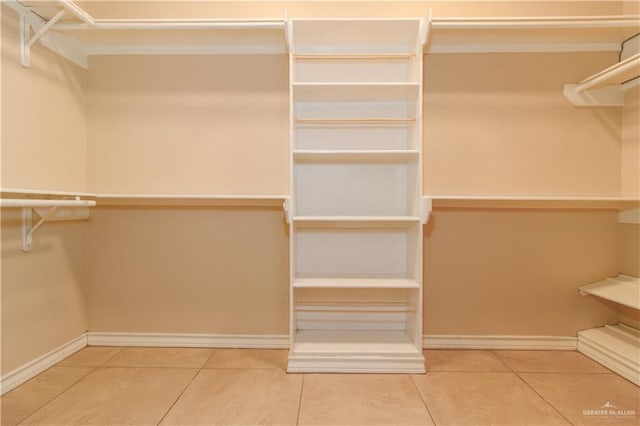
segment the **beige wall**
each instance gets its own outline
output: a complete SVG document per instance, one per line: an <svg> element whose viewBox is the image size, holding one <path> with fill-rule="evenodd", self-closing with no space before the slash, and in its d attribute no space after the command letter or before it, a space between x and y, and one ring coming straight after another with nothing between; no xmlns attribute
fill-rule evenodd
<svg viewBox="0 0 640 426"><path fill-rule="evenodd" d="M88 222L47 223L35 233L31 253L21 252L21 222L20 209L2 209L1 268L1 333L2 355L1 371L3 375L24 364L66 343L87 331L86 290L88 257L87 250Z"/></svg>
<svg viewBox="0 0 640 426"><path fill-rule="evenodd" d="M17 188L74 191L86 191L86 95L87 71L71 63L37 43L32 50L30 68L25 68L20 64L17 13L2 3L2 26L2 165L1 185L5 188Z"/></svg>
<svg viewBox="0 0 640 426"><path fill-rule="evenodd" d="M577 331L616 321L616 310L594 299L580 296L577 289L580 285L616 275L619 269L617 231L617 215L616 211L472 210L443 209L434 211L431 221L425 231L425 261L424 334L548 335L575 336Z"/></svg>
<svg viewBox="0 0 640 426"><path fill-rule="evenodd" d="M20 65L17 40L18 35L17 14L2 3L2 113L1 186L7 188L19 188L80 191L86 191L86 72L38 45L33 50L31 67L27 69ZM3 375L75 338L87 330L86 300L87 264L87 222L46 224L35 233L32 252L28 253L21 252L21 232L20 209L1 209L1 266L0 285L1 313L1 371Z"/></svg>
<svg viewBox="0 0 640 426"><path fill-rule="evenodd" d="M90 239L89 327L91 331L128 332L277 334L288 334L288 238L282 210L277 208L119 208L95 208L90 224Z"/></svg>
<svg viewBox="0 0 640 426"><path fill-rule="evenodd" d="M543 54L489 54L429 55L425 56L424 91L424 190L426 194L443 195L505 195L618 196L620 189L620 110L615 108L574 108L562 94L562 84L578 81L618 60L615 53L549 53Z"/></svg>
<svg viewBox="0 0 640 426"><path fill-rule="evenodd" d="M100 193L229 194L288 194L288 61L286 55L235 55L179 56L108 56L91 58L88 93L88 154L89 188Z"/></svg>
<svg viewBox="0 0 640 426"><path fill-rule="evenodd" d="M640 90L640 85L630 89L625 92L625 101L623 109L621 139L621 196L638 198L640 195Z"/></svg>
<svg viewBox="0 0 640 426"><path fill-rule="evenodd" d="M93 331L130 332L284 334L288 333L288 239L280 209L259 208L96 208L90 224L90 245L89 328ZM577 286L619 273L617 215L616 211L496 210L465 210L443 209L436 211L425 233L425 264L424 333L429 334L559 335L572 337L579 330L617 321L616 308L578 294Z"/></svg>

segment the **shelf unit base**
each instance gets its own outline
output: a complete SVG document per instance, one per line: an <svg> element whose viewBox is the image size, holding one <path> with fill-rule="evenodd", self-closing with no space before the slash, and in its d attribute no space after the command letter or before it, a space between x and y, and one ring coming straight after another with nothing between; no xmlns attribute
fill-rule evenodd
<svg viewBox="0 0 640 426"><path fill-rule="evenodd" d="M299 355L293 354L289 356L287 372L292 373L378 373L425 374L425 368L424 359L421 355L409 356L394 356L380 355L376 356L372 355L367 356L363 355Z"/></svg>
<svg viewBox="0 0 640 426"><path fill-rule="evenodd" d="M295 342L289 354L288 372L351 373L407 373L418 374L425 373L425 363L421 348L415 345L405 331L392 330L302 330L296 333Z"/></svg>
<svg viewBox="0 0 640 426"><path fill-rule="evenodd" d="M578 351L622 376L640 387L640 330L621 324L616 325L606 325L603 327L592 329L582 331L578 333Z"/></svg>

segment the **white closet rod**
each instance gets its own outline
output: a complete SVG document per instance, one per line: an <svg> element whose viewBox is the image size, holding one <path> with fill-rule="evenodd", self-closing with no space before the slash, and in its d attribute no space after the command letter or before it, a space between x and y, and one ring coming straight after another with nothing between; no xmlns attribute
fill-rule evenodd
<svg viewBox="0 0 640 426"><path fill-rule="evenodd" d="M37 207L92 207L96 206L96 202L92 200L60 200L38 199L0 199L0 207L17 208L21 208L28 207L32 208Z"/></svg>
<svg viewBox="0 0 640 426"><path fill-rule="evenodd" d="M90 26L86 24L62 23L55 25L55 30L84 30L88 29L107 30L191 30L198 29L202 30L213 29L284 29L285 21L272 19L264 20L231 20L209 19L180 20L172 19L162 19L132 20L128 19L116 20L96 19L94 25Z"/></svg>
<svg viewBox="0 0 640 426"><path fill-rule="evenodd" d="M516 17L435 17L431 20L433 29L517 29L588 28L618 28L637 27L640 23L640 15L617 15L603 16L564 16Z"/></svg>
<svg viewBox="0 0 640 426"><path fill-rule="evenodd" d="M72 1L70 0L56 0L56 2L63 6L65 10L71 13L84 22L90 26L93 26L95 22L93 18L86 12Z"/></svg>

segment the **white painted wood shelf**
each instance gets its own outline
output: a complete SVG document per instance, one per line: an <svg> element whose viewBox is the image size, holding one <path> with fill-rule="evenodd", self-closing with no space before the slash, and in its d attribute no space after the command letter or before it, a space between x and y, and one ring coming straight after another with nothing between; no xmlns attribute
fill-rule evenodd
<svg viewBox="0 0 640 426"><path fill-rule="evenodd" d="M400 278L391 276L372 276L366 277L364 276L350 277L339 276L335 277L324 276L326 277L317 276L315 277L295 277L293 283L294 288L370 288L393 289L419 289L420 285L419 280L404 277Z"/></svg>
<svg viewBox="0 0 640 426"><path fill-rule="evenodd" d="M289 29L291 95L291 186L293 217L290 225L291 249L290 337L288 372L337 372L424 373L421 339L422 279L421 165L422 47L423 21L419 19L327 19L323 20L293 20Z"/></svg>
<svg viewBox="0 0 640 426"><path fill-rule="evenodd" d="M419 150L293 150L294 159L298 162L377 162L393 162L414 161L418 159L419 154Z"/></svg>
<svg viewBox="0 0 640 426"><path fill-rule="evenodd" d="M595 296L625 306L635 309L640 310L640 278L620 274L617 276L579 287L580 294Z"/></svg>
<svg viewBox="0 0 640 426"><path fill-rule="evenodd" d="M578 350L598 362L629 380L640 387L640 330L621 324L615 325L606 325L602 327L582 331L578 333Z"/></svg>

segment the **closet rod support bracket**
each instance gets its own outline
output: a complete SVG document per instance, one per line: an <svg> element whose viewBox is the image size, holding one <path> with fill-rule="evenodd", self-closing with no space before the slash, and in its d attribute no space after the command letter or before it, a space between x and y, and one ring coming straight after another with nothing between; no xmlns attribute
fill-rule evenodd
<svg viewBox="0 0 640 426"><path fill-rule="evenodd" d="M432 210L432 198L428 197L422 197L420 219L422 224L427 224L429 221L431 216Z"/></svg>
<svg viewBox="0 0 640 426"><path fill-rule="evenodd" d="M30 63L30 55L31 47L45 35L65 14L66 10L63 8L56 13L53 17L37 30L35 34L31 38L31 25L29 16L33 13L29 11L21 12L19 29L20 33L21 59L21 64L25 67L29 67Z"/></svg>
<svg viewBox="0 0 640 426"><path fill-rule="evenodd" d="M285 220L288 225L292 222L292 213L290 203L290 197L286 197L283 203L283 208L285 216Z"/></svg>

